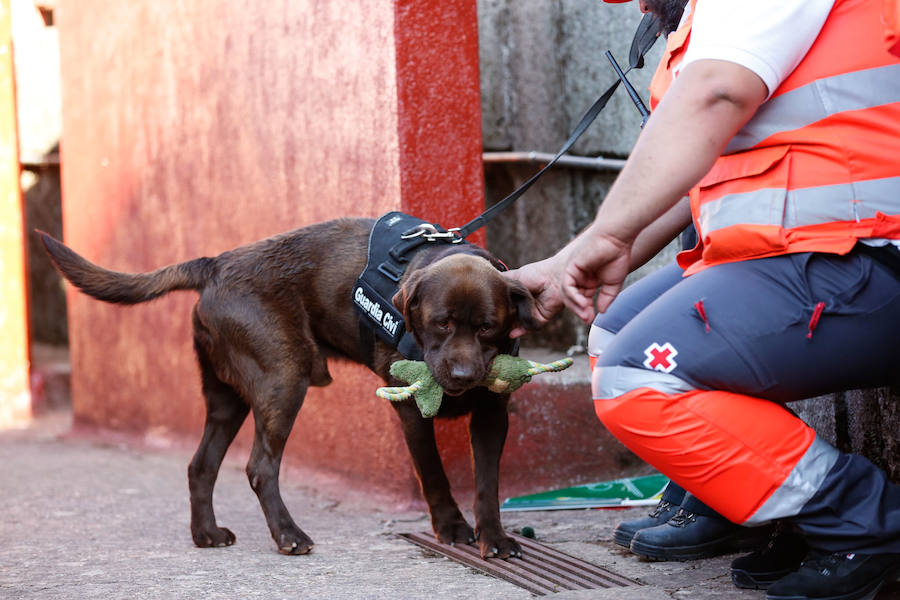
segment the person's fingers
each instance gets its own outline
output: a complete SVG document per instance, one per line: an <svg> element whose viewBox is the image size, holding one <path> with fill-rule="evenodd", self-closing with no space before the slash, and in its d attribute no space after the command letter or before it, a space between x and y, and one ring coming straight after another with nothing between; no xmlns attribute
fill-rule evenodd
<svg viewBox="0 0 900 600"><path fill-rule="evenodd" d="M521 337L525 335L528 331L523 327L514 327L509 334L510 339L516 339Z"/></svg>
<svg viewBox="0 0 900 600"><path fill-rule="evenodd" d="M622 288L622 283L615 285L605 285L601 287L593 301L593 306L598 313L605 313Z"/></svg>
<svg viewBox="0 0 900 600"><path fill-rule="evenodd" d="M592 321L594 315L593 304L592 302L593 298L594 288L580 283L580 278L575 274L567 273L562 284L563 301L566 307L582 320L588 323Z"/></svg>
<svg viewBox="0 0 900 600"><path fill-rule="evenodd" d="M596 312L591 299L581 295L580 302L569 307L571 311L586 324L591 324L596 316Z"/></svg>

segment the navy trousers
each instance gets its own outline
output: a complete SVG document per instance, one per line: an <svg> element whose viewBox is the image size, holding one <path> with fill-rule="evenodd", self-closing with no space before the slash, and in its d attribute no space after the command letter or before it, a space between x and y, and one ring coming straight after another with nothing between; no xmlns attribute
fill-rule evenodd
<svg viewBox="0 0 900 600"><path fill-rule="evenodd" d="M606 313L596 318L591 334L591 352L598 355L598 366L622 366L647 369L648 349L658 339L670 340L677 351L677 377L696 389L727 391L784 403L844 390L892 385L900 381L900 275L867 252L853 252L845 256L803 253L715 266L685 278L676 265L661 269L624 290ZM791 519L814 547L827 551L900 552L900 487L888 481L884 473L863 457L842 453L813 495Z"/></svg>

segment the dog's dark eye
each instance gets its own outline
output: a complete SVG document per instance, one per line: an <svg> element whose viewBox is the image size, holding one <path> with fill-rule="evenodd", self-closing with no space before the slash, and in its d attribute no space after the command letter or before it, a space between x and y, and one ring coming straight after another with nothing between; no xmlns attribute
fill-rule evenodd
<svg viewBox="0 0 900 600"><path fill-rule="evenodd" d="M494 329L494 328L493 324L489 323L483 323L479 328L479 333L485 335L491 333Z"/></svg>
<svg viewBox="0 0 900 600"><path fill-rule="evenodd" d="M446 319L441 319L436 322L437 328L442 331L446 331L449 330L450 326L450 320L445 318Z"/></svg>

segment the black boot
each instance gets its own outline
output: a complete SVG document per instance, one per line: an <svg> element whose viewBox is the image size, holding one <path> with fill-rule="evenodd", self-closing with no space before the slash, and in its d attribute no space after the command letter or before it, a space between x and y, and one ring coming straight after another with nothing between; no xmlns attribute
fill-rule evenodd
<svg viewBox="0 0 900 600"><path fill-rule="evenodd" d="M772 529L771 527L749 528L734 524L707 507L689 494L678 512L664 524L654 527L640 530L634 535L630 548L633 553L655 560L670 560L681 561L692 560L752 549L764 544Z"/></svg>
<svg viewBox="0 0 900 600"><path fill-rule="evenodd" d="M804 561L798 570L788 575L771 585L767 592L767 600L867 600L873 598L884 583L900 577L900 554L864 554L850 553L819 555L815 558Z"/></svg>
<svg viewBox="0 0 900 600"><path fill-rule="evenodd" d="M637 531L663 524L676 514L685 495L685 491L676 484L670 482L665 489L658 504L646 517L621 522L613 532L613 538L615 543L626 548L630 548L632 539Z"/></svg>
<svg viewBox="0 0 900 600"><path fill-rule="evenodd" d="M734 585L739 588L752 589L766 589L772 584L799 568L808 550L807 544L803 536L792 530L778 524L772 534L767 545L763 548L752 553L735 559L731 564L731 574Z"/></svg>

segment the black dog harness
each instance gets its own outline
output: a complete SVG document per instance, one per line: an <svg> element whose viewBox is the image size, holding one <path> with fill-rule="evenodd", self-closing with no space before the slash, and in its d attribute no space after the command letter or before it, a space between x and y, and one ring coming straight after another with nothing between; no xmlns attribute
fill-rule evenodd
<svg viewBox="0 0 900 600"><path fill-rule="evenodd" d="M412 360L422 360L424 355L413 336L407 331L402 313L393 306L392 299L398 290L398 285L415 253L431 244L439 243L471 245L456 234L439 226L401 212L393 211L382 216L377 220L370 233L368 247L367 264L353 287L352 298L353 304L359 315L360 331L360 341L365 363L371 367L374 349L374 335L396 349L406 358Z"/></svg>

